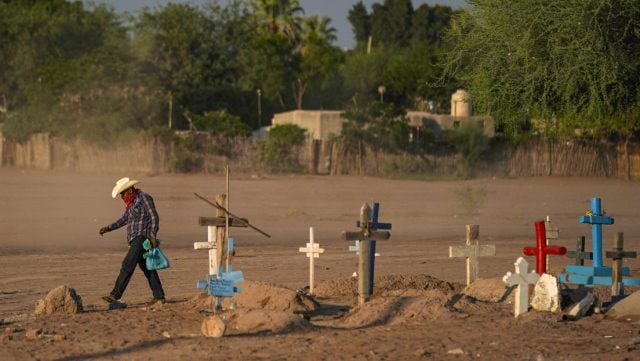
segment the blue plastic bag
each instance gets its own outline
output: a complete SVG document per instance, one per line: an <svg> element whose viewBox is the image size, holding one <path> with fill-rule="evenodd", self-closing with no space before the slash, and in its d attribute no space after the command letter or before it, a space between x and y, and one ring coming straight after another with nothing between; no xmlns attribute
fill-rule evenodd
<svg viewBox="0 0 640 361"><path fill-rule="evenodd" d="M149 239L146 239L143 243L143 248L148 251L142 255L145 260L146 258L146 266L148 270L154 270L165 269L170 267L169 262L167 258L164 254L159 247L160 243L160 240L157 240L158 247L151 248L151 243Z"/></svg>

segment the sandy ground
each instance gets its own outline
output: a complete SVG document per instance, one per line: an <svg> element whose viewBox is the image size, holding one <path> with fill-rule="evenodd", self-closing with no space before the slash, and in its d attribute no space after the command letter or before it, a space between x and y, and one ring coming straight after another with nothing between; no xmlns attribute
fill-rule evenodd
<svg viewBox="0 0 640 361"><path fill-rule="evenodd" d="M615 232L624 232L626 249L640 250L640 194L637 183L611 179L550 178L498 179L446 182L428 182L355 177L283 176L261 178L231 175L231 210L272 235L269 239L247 228L233 228L238 253L232 263L249 281L268 282L293 291L308 286L308 259L297 250L308 241L308 227L314 226L316 240L326 252L316 261L316 283L332 291L317 292L320 311L302 325L267 331L239 333L216 339L203 337L199 329L208 307L197 302L200 294L194 284L207 273L207 251L193 250L193 241L206 241L206 228L198 226L198 216L212 216L214 209L192 195L194 191L212 199L215 194L224 192L224 177L200 175L127 175L141 180L140 188L153 195L162 221L159 236L172 267L160 273L169 302L158 311L140 308L152 296L140 271L136 272L123 298L130 308L108 311L99 297L110 292L126 249L124 229L100 237L97 229L116 220L123 210L122 200L110 198L111 187L122 174L90 175L0 168L0 319L5 333L0 334L0 360L82 360L105 359L161 360L219 359L392 360L402 359L595 360L640 360L640 351L628 343L639 336L639 323L611 321L598 314L576 322L559 322L560 314L531 312L515 320L509 302L489 302L461 295L465 274L465 261L448 257L448 245L464 245L465 224L479 223L481 244L496 244L497 256L480 259L481 278L499 278L512 268L523 247L535 245L534 222L548 216L561 228L558 244L574 249L576 236L585 235L590 249L590 226L578 223L578 217L588 210L590 197L601 197L606 212L615 218L615 225L604 227L604 249L610 249ZM348 283L357 266L357 257L347 249L351 242L339 240L342 230L353 230L362 203L380 202L380 221L393 223L391 240L377 242L376 277L429 277L442 283L387 283L377 288L369 305L356 306L350 289L343 293L335 284ZM34 316L34 303L59 284L75 288L87 311L76 315ZM551 269L559 269L572 260L552 256ZM640 277L640 260L626 261L635 277ZM24 335L31 329L42 329L45 335L32 341ZM248 288L246 298L264 297ZM461 196L465 191L482 199L474 203L471 196Z"/></svg>

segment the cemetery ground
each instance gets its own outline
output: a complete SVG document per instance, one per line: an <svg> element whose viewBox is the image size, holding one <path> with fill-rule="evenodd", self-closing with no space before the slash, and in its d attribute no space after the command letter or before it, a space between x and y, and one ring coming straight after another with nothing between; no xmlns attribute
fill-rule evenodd
<svg viewBox="0 0 640 361"><path fill-rule="evenodd" d="M486 179L428 182L359 177L292 176L231 175L230 210L271 235L270 239L248 228L232 228L236 249L232 267L243 272L246 282L241 284L235 309L223 312L228 324L224 338L203 337L201 325L211 307L210 299L194 286L208 273L208 253L193 247L194 242L207 240L207 229L198 225L198 216L213 216L215 209L193 196L194 191L211 199L225 190L225 177L202 175L73 174L0 168L0 360L181 360L204 359L239 360L396 360L400 359L513 360L640 360L640 324L636 316L614 321L599 313L574 321L561 321L561 313L531 311L514 319L513 292L505 291L502 278L527 246L535 247L534 222L549 216L561 232L555 244L575 250L576 237L585 235L590 246L591 227L577 221L589 208L590 197L600 197L606 213L615 218L615 225L603 226L604 250L612 249L615 232L624 232L625 250L640 250L640 195L638 183L612 179L554 178ZM122 201L109 196L113 183L123 175L142 180L139 187L153 196L161 218L159 238L172 266L159 272L169 302L158 308L146 309L142 306L152 295L141 272L137 269L123 298L130 306L126 309L109 311L100 298L111 290L126 250L124 229L100 237L97 229L116 220L123 210ZM350 276L357 270L357 256L347 248L354 242L340 240L342 230L353 230L363 202L380 202L380 221L393 223L390 240L377 241L376 280L373 296L367 304L357 305L356 280ZM464 258L449 258L449 246L464 245L466 224L480 224L479 244L495 245L496 255L479 258L480 281L465 290L466 271ZM68 315L34 315L35 302L60 284L74 288L82 298L85 312ZM319 305L295 292L309 284L309 259L298 250L309 241L309 226L315 229L315 240L325 251L315 261L315 294ZM564 256L550 256L550 269L555 274L574 261ZM634 278L640 277L640 260L624 259ZM597 290L606 301L608 287ZM531 269L536 259L526 256Z"/></svg>

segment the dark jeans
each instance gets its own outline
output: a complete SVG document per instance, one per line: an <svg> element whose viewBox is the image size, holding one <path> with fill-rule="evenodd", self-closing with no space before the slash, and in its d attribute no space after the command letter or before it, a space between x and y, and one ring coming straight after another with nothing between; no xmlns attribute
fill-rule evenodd
<svg viewBox="0 0 640 361"><path fill-rule="evenodd" d="M164 292L156 269L151 271L147 269L145 259L142 257L145 251L142 245L144 241L147 237L143 236L138 236L131 241L129 248L129 250L122 263L121 269L111 294L116 299L120 299L122 296L135 270L137 264L143 272L153 293L153 298L164 298Z"/></svg>

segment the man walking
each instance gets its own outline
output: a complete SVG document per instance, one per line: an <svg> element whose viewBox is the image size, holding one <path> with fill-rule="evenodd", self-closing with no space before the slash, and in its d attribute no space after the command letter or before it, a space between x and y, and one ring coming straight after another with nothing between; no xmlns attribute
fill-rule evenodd
<svg viewBox="0 0 640 361"><path fill-rule="evenodd" d="M124 177L117 181L112 191L112 197L116 198L119 193L126 206L123 216L115 222L99 230L100 235L117 229L127 225L127 240L130 248L124 259L113 289L109 295L101 297L112 307L117 307L118 301L122 296L135 270L136 264L140 267L148 281L153 294L153 299L145 305L149 307L165 303L165 298L163 288L156 270L148 270L143 256L144 252L143 243L148 238L152 247L157 247L156 235L159 228L159 218L152 197L144 192L134 187L139 181Z"/></svg>

